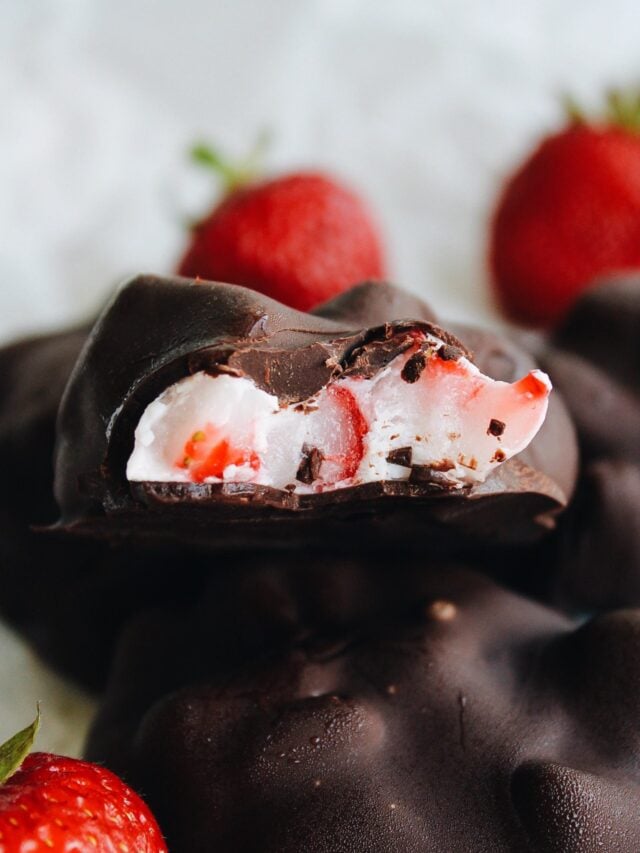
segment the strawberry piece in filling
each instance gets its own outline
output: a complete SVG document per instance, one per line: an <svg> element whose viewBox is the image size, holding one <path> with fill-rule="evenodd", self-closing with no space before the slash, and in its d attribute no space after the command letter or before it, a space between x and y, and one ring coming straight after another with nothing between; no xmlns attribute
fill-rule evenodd
<svg viewBox="0 0 640 853"><path fill-rule="evenodd" d="M348 480L356 475L364 454L364 438L368 429L368 425L354 395L344 384L336 383L327 388L323 401L322 419L317 418L317 428L313 431L315 446L322 450L323 460L320 470L324 482L333 483ZM321 429L321 419L324 423L325 429Z"/></svg>
<svg viewBox="0 0 640 853"><path fill-rule="evenodd" d="M379 480L409 479L412 468L430 469L453 488L484 481L495 467L526 448L544 421L551 385L545 374L536 370L511 385L485 376L458 351L454 352L437 338L420 333L415 344L372 377L342 375L305 402L285 406L245 377L197 373L171 386L147 407L136 430L134 448L126 470L130 481L189 482L248 482L306 493Z"/></svg>
<svg viewBox="0 0 640 853"><path fill-rule="evenodd" d="M248 465L256 472L259 465L259 459L256 453L249 449L234 447L227 438L220 438L219 433L209 422L201 429L195 431L184 445L183 453L176 463L176 467L182 468L188 471L192 480L198 483L203 482L209 478L223 479L228 466L240 467Z"/></svg>

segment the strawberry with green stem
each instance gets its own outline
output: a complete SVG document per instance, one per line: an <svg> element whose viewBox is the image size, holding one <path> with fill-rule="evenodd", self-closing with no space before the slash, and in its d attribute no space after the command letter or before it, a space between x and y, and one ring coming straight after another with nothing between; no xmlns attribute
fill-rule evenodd
<svg viewBox="0 0 640 853"><path fill-rule="evenodd" d="M605 112L599 119L589 120L573 101L567 103L568 123L561 131L545 139L505 185L493 218L490 248L490 265L496 292L505 311L512 319L529 325L552 326L560 320L582 291L596 278L611 273L640 269L640 95L614 92L609 95Z"/></svg>
<svg viewBox="0 0 640 853"><path fill-rule="evenodd" d="M235 167L210 146L198 145L191 151L194 161L216 173L223 183L223 199L213 210L193 228L190 244L178 267L179 275L244 285L300 310L308 310L363 280L381 280L385 274L382 244L377 230L365 205L355 194L333 178L320 172L301 171L266 180L259 180L257 165L264 141L246 161Z"/></svg>

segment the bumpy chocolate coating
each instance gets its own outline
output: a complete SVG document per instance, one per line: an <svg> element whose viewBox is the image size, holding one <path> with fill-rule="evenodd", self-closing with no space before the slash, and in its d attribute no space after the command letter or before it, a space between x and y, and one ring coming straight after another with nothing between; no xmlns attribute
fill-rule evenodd
<svg viewBox="0 0 640 853"><path fill-rule="evenodd" d="M557 533L557 568L554 573L557 598L564 606L592 610L640 604L640 466L620 459L604 458L587 463L584 469L575 501Z"/></svg>
<svg viewBox="0 0 640 853"><path fill-rule="evenodd" d="M555 383L561 390L576 422L583 447L589 457L609 456L640 463L640 276L628 276L600 284L587 291L578 301L552 339L550 349L543 359Z"/></svg>
<svg viewBox="0 0 640 853"><path fill-rule="evenodd" d="M0 471L0 504L33 523L46 523L54 520L57 512L52 490L53 456L55 436L54 425L59 402L73 366L87 337L88 329L83 327L59 333L28 338L0 349Z"/></svg>
<svg viewBox="0 0 640 853"><path fill-rule="evenodd" d="M408 592L403 606L387 608L385 618L326 635L313 627L290 642L291 648L253 666L237 667L238 629L224 647L207 641L205 628L195 645L193 617L170 623L158 614L141 619L124 638L112 682L89 744L90 757L107 761L143 790L167 834L171 851L311 851L315 853L465 850L570 852L636 850L640 844L640 755L638 731L640 611L627 611L600 618L579 628L554 612L513 595L471 573L457 570L412 572L400 564L396 583ZM242 614L257 634L263 617L250 604ZM220 600L216 604L200 621L214 626Z"/></svg>
<svg viewBox="0 0 640 853"><path fill-rule="evenodd" d="M195 593L208 566L191 566L187 572L171 554L156 555L152 561L132 549L115 549L98 542L58 540L33 531L32 527L54 522L58 511L53 495L53 460L56 415L62 393L88 333L88 328L80 328L61 333L30 338L0 349L0 557L0 613L30 641L41 656L54 667L91 689L101 687L107 675L115 638L122 624L141 606Z"/></svg>
<svg viewBox="0 0 640 853"><path fill-rule="evenodd" d="M640 276L626 276L596 285L581 297L554 335L543 361L555 385L560 388L575 420L585 462L575 502L560 526L557 591L562 603L585 608L601 608L640 603Z"/></svg>
<svg viewBox="0 0 640 853"><path fill-rule="evenodd" d="M425 568L438 566L430 555L419 561L395 561L392 572L386 559L339 558L315 551L295 558L278 555L235 554L220 562L199 593L188 601L176 602L144 612L126 630L115 665L111 689L94 730L91 747L95 754L108 754L112 762L127 764L116 756L126 751L140 716L159 698L189 683L204 680L224 681L249 667L288 653L292 648L344 646L344 636L357 636L392 623L421 605Z"/></svg>
<svg viewBox="0 0 640 853"><path fill-rule="evenodd" d="M103 543L55 541L31 532L3 509L0 513L0 615L19 631L43 660L59 672L91 691L103 688L110 667L115 643L122 627L133 614L153 603L196 595L201 583L201 566L183 565L174 554L156 555L152 562L147 553L141 554L130 548L107 546Z"/></svg>
<svg viewBox="0 0 640 853"><path fill-rule="evenodd" d="M386 481L308 495L244 483L127 483L125 465L133 448L134 430L146 405L173 382L197 370L246 376L284 402L303 401L344 370L375 371L397 353L411 330L429 330L459 348L461 343L431 324L431 312L414 298L388 285L364 284L310 314L303 314L241 287L207 282L141 277L127 284L98 321L71 378L60 409L55 490L62 512L59 530L111 539L135 537L137 541L179 540L206 548L291 547L297 544L320 545L330 541L345 549L365 542L373 549L399 541L405 546L428 536L433 549L449 550L457 544L531 541L553 525L553 515L566 503L575 475L575 448L571 426L561 417L536 439L530 455L511 460L460 496L430 481ZM536 468L526 463L535 458Z"/></svg>

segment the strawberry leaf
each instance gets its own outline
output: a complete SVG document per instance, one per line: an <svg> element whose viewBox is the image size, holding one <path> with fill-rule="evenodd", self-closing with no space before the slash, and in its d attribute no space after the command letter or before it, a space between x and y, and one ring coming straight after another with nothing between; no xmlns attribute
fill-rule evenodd
<svg viewBox="0 0 640 853"><path fill-rule="evenodd" d="M621 90L613 89L606 93L605 108L600 115L590 116L571 95L564 95L563 100L564 111L571 126L595 126L616 127L634 133L640 132L640 93L636 90Z"/></svg>
<svg viewBox="0 0 640 853"><path fill-rule="evenodd" d="M262 163L266 151L270 143L270 134L263 130L259 135L251 151L243 160L236 162L229 160L216 148L206 142L199 142L190 149L190 158L192 162L207 169L217 175L221 180L225 194L229 194L238 189L256 181L262 170Z"/></svg>
<svg viewBox="0 0 640 853"><path fill-rule="evenodd" d="M208 144L202 143L198 143L193 146L190 152L190 156L193 162L211 169L223 174L227 173L229 169L229 165L218 151Z"/></svg>
<svg viewBox="0 0 640 853"><path fill-rule="evenodd" d="M0 746L0 784L4 783L11 775L17 771L26 757L29 753L32 747L40 725L40 709L38 704L36 717L31 724L11 737L10 739Z"/></svg>
<svg viewBox="0 0 640 853"><path fill-rule="evenodd" d="M235 165L231 163L214 148L210 145L205 143L198 143L191 148L190 155L192 162L213 172L222 180L226 191L228 192L240 184L240 171Z"/></svg>

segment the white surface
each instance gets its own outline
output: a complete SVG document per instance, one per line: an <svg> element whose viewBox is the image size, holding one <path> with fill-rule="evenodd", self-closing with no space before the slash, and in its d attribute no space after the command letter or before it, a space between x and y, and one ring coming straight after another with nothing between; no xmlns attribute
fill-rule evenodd
<svg viewBox="0 0 640 853"><path fill-rule="evenodd" d="M230 151L244 152L261 127L275 132L271 163L276 169L311 164L340 173L369 198L386 236L390 270L397 281L429 297L444 314L489 319L492 306L484 288L485 221L500 179L543 129L555 127L559 113L556 95L569 90L592 105L605 85L638 82L640 26L636 0L491 0L481 3L470 0L254 0L3 0L0 8L0 340L22 331L48 327L91 312L117 280L136 271L169 271L182 247L181 220L204 209L210 192L205 177L186 167L182 153L196 137L211 137ZM4 636L0 722L29 718L33 690L45 699L51 683L32 667L22 683L19 644ZM40 740L47 745L60 720L54 698Z"/></svg>

